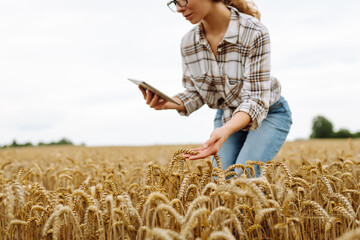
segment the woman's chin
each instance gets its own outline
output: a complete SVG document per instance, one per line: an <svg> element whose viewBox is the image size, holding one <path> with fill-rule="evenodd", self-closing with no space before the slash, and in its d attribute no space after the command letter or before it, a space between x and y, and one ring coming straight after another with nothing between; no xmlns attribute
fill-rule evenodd
<svg viewBox="0 0 360 240"><path fill-rule="evenodd" d="M200 22L202 20L194 19L189 19L191 20L187 20L192 24L196 24Z"/></svg>

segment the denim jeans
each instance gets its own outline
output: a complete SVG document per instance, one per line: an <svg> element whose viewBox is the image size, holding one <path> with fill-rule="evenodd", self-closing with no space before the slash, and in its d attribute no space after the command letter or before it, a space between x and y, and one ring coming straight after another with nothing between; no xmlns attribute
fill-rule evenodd
<svg viewBox="0 0 360 240"><path fill-rule="evenodd" d="M224 170L233 164L238 163L245 165L247 160L266 162L272 160L276 155L284 143L292 124L292 115L287 101L282 96L276 103L270 106L268 114L258 129L250 131L243 131L241 130L232 134L225 142L218 153L221 159ZM222 121L221 119L223 112L220 108L216 113L214 121L214 127L217 128L222 126ZM260 168L255 164L255 171L257 177L261 175ZM236 172L241 173L243 169L237 169ZM214 161L214 167L216 167L216 162Z"/></svg>

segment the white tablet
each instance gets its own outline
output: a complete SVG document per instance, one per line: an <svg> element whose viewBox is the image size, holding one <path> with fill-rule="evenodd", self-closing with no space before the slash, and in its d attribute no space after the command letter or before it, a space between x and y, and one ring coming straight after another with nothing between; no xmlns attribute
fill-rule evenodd
<svg viewBox="0 0 360 240"><path fill-rule="evenodd" d="M128 78L128 80L139 86L140 86L146 90L150 90L152 93L157 95L164 100L165 100L169 102L176 103L174 104L180 105L180 103L179 103L173 99L157 89L153 87L149 84L143 81L136 80Z"/></svg>

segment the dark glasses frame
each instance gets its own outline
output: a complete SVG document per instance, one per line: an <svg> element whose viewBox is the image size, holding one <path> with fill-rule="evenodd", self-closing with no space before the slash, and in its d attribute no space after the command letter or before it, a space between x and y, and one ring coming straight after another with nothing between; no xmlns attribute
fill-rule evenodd
<svg viewBox="0 0 360 240"><path fill-rule="evenodd" d="M176 8L176 4L177 5L181 7L185 7L188 3L188 0L186 0L186 3L185 4L181 4L180 1L176 0L171 0L173 1L169 1L167 4L167 5L171 11L176 12L176 10L174 10L171 6L171 4L174 4Z"/></svg>

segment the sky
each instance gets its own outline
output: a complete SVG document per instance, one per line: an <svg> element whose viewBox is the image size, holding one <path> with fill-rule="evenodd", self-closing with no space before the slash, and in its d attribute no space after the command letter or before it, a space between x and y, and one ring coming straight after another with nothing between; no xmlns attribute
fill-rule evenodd
<svg viewBox="0 0 360 240"><path fill-rule="evenodd" d="M0 145L10 144L15 138L18 143L32 142L32 143L57 141L65 137L77 144L84 143L89 146L175 144L202 143L207 140L213 129L213 119L216 111L205 106L187 117L180 116L175 110L155 111L146 105L137 87L128 81L128 77L147 81L171 96L183 91L180 46L181 37L194 27L179 14L171 12L166 5L166 0L154 1L139 0L135 1L93 0L5 0L0 3ZM282 95L288 100L293 116L293 125L286 140L307 139L311 133L312 119L318 115L324 116L332 122L336 131L343 127L353 132L360 131L360 101L358 95L360 88L360 14L360 1L309 0L297 1L273 0L254 0L262 14L262 21L269 30L272 44L272 75L278 78L282 86Z"/></svg>

